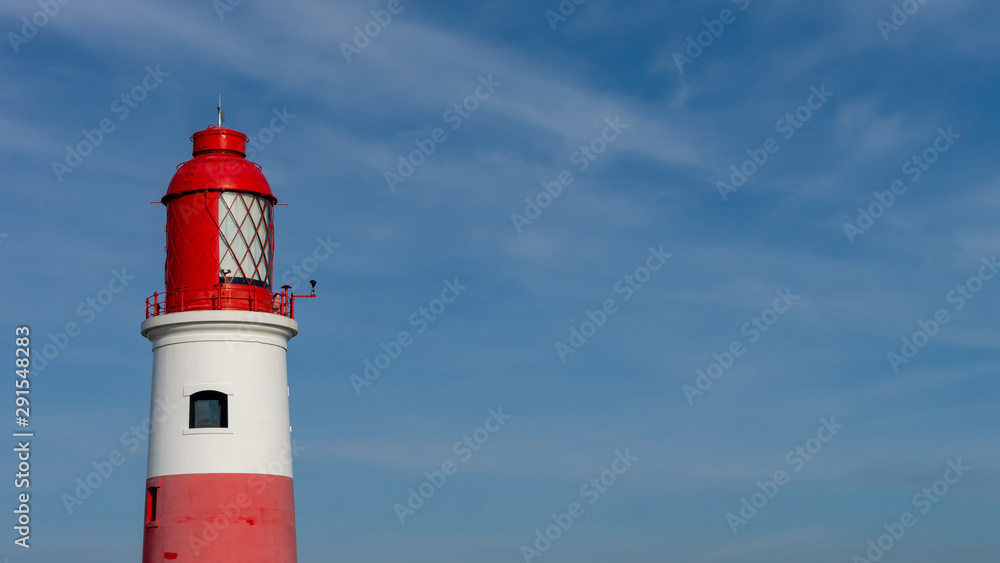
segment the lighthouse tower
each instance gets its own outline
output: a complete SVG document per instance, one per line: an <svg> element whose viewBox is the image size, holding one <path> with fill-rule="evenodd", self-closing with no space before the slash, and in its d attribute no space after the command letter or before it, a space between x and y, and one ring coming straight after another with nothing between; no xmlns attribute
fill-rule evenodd
<svg viewBox="0 0 1000 563"><path fill-rule="evenodd" d="M141 333L151 341L153 353L151 414L142 563L183 562L291 563L297 560L286 360L287 342L297 334L293 299L286 285L280 293L272 291L274 239L273 210L276 200L259 166L245 159L247 136L233 129L211 126L193 135L193 158L180 165L161 201L166 207L165 289L148 298Z"/></svg>

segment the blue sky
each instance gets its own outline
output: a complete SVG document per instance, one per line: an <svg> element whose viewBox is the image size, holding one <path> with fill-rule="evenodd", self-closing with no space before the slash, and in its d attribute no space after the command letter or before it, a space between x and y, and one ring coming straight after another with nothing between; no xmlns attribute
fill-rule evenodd
<svg viewBox="0 0 1000 563"><path fill-rule="evenodd" d="M817 3L781 1L584 2L552 28L546 10L559 11L558 1L470 4L403 0L391 21L347 60L344 47L389 2L69 2L25 41L11 40L41 8L35 1L11 0L0 5L0 102L2 318L12 355L14 327L29 323L37 350L73 322L80 330L33 378L32 550L4 546L10 561L136 561L140 552L146 443L129 452L119 437L149 415L151 351L139 332L145 298L162 288L164 210L158 203L178 163L190 158L189 135L213 122L220 92L229 126L269 141L255 154L277 195L275 272L279 279L302 267L319 282L316 300L300 302L289 358L293 436L303 450L294 467L301 561L829 562L853 560L908 510L917 520L884 556L884 561L977 563L998 560L997 364L1000 360L1000 288L985 263L1000 252L997 115L1000 8L990 2L929 0L891 30L892 1ZM401 331L413 331L413 342L360 396L350 381ZM449 459L459 470L402 525L393 507ZM70 515L60 500L116 449L126 460ZM452 446L482 425L492 407L511 416L467 462ZM513 218L565 169L573 179L521 233ZM446 136L404 182L387 186L386 175L440 127ZM537 557L522 550L574 501L585 511ZM744 525L726 519L781 469L790 477ZM469 287L420 333L410 319L455 280ZM914 498L958 461L971 467L925 514ZM627 449L637 460L596 499L582 488ZM904 365L889 358L942 308L948 319ZM556 350L610 298L613 312L573 354ZM53 170L104 119L111 132L69 172ZM733 345L743 352L698 395L684 394L687 386ZM738 191L721 194L718 186L742 166L754 171ZM674 57L705 31L702 50L679 70ZM463 101L474 107L456 129L447 112ZM844 224L859 225L859 207L879 216L850 237ZM581 171L580 146L604 149ZM320 242L339 245L326 260L312 261ZM121 96L138 88L142 100L125 112ZM808 444L821 447L806 463L793 451ZM287 116L282 131L266 131L276 111ZM935 159L915 179L913 156ZM778 122L799 110L793 136ZM841 428L834 437L820 430L832 416ZM754 339L754 318L773 321ZM647 263L651 247L671 256ZM98 312L87 300L112 297Z"/></svg>

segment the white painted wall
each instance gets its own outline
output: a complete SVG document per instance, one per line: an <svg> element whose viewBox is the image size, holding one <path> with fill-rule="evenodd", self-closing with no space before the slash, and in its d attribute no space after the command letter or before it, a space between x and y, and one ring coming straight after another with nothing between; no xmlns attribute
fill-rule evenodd
<svg viewBox="0 0 1000 563"><path fill-rule="evenodd" d="M153 423L150 434L147 478L167 475L205 473L259 473L292 477L286 358L288 340L297 334L297 324L293 319L273 314L239 311L192 311L166 314L147 319L142 325L142 334L153 343L153 366L151 416ZM228 393L228 429L189 429L189 395L205 388Z"/></svg>

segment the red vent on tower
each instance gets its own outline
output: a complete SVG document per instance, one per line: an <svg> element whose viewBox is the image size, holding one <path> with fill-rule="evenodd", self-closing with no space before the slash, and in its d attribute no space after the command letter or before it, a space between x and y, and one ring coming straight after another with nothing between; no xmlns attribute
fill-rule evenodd
<svg viewBox="0 0 1000 563"><path fill-rule="evenodd" d="M167 207L165 281L165 292L147 300L147 316L180 311L229 309L292 314L287 294L271 292L274 244L273 207L276 200L259 166L245 159L246 137L243 133L224 127L210 126L192 136L194 158L180 165L161 201Z"/></svg>

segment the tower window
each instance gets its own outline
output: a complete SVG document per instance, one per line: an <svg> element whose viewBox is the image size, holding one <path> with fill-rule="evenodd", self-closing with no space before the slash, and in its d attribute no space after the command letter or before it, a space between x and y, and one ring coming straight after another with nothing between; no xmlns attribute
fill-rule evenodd
<svg viewBox="0 0 1000 563"><path fill-rule="evenodd" d="M228 395L217 391L201 391L190 395L190 405L189 428L228 428Z"/></svg>
<svg viewBox="0 0 1000 563"><path fill-rule="evenodd" d="M147 489L146 502L146 523L152 523L156 521L157 517L156 513L157 505L157 499L158 487L150 487Z"/></svg>

